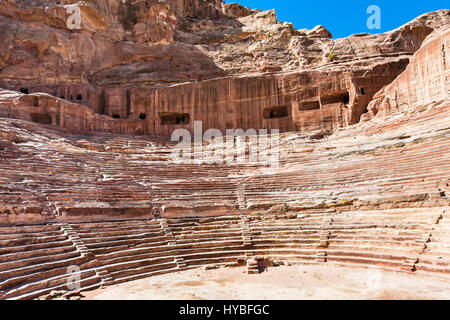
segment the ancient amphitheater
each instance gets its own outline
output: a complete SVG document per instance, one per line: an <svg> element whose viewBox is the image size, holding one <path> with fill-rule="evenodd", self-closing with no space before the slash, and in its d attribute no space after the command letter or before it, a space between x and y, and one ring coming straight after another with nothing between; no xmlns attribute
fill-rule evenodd
<svg viewBox="0 0 450 320"><path fill-rule="evenodd" d="M279 264L380 269L416 277L450 280L450 10L443 10L426 14L395 30L378 35L360 34L337 40L321 25L311 30L295 30L291 24L278 21L274 11L251 10L237 4L225 4L220 0L140 0L124 2L117 0L0 0L0 275L0 299L34 299L56 290L67 290L70 267L78 267L82 292L139 279L206 266L246 267L249 274ZM171 157L176 144L170 138L175 129L185 129L194 134L196 121L202 121L202 133L214 127L225 134L227 129L277 129L281 132L259 136L259 142L279 141L277 167L265 162L177 163ZM74 5L81 14L80 28L71 28L67 22ZM205 147L213 147L216 140L204 141ZM244 154L253 145L249 138Z"/></svg>

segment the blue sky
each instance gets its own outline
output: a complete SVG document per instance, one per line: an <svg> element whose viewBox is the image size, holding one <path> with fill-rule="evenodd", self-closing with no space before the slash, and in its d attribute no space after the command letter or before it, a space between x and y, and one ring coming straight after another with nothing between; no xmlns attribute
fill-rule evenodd
<svg viewBox="0 0 450 320"><path fill-rule="evenodd" d="M441 9L449 9L450 5L448 0L378 0L350 0L348 1L338 0L235 0L227 0L226 3L236 2L251 8L257 8L262 10L275 9L279 20L293 23L296 29L306 28L311 29L318 24L322 24L333 34L333 38L339 38L362 32L377 33L388 31L396 28L424 13ZM381 29L377 30L369 30L366 23L370 15L365 12L370 5L378 5L381 10Z"/></svg>

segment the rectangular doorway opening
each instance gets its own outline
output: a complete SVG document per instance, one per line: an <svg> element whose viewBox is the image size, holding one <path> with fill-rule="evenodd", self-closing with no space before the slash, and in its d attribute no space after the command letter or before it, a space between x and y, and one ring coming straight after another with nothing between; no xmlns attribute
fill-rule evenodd
<svg viewBox="0 0 450 320"><path fill-rule="evenodd" d="M44 113L31 113L31 120L36 123L45 124L52 124L52 119L51 115Z"/></svg>
<svg viewBox="0 0 450 320"><path fill-rule="evenodd" d="M187 113L160 113L159 116L161 125L172 125L189 124L190 120L190 115Z"/></svg>
<svg viewBox="0 0 450 320"><path fill-rule="evenodd" d="M321 101L322 105L326 105L330 104L341 103L348 104L350 100L350 96L348 92L339 92L337 93L330 94L322 96L321 97Z"/></svg>
<svg viewBox="0 0 450 320"><path fill-rule="evenodd" d="M281 106L268 107L263 110L263 115L264 119L271 119L284 118L289 116L289 114L288 107L285 105L279 105Z"/></svg>
<svg viewBox="0 0 450 320"><path fill-rule="evenodd" d="M35 107L39 107L39 101L38 97L33 97L33 106Z"/></svg>
<svg viewBox="0 0 450 320"><path fill-rule="evenodd" d="M301 102L299 105L299 111L316 110L320 109L320 102L316 100L317 101L309 101Z"/></svg>

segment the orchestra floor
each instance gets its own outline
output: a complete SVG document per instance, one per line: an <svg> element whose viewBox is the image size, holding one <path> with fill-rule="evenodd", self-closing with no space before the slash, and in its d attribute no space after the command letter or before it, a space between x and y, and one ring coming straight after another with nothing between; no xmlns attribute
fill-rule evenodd
<svg viewBox="0 0 450 320"><path fill-rule="evenodd" d="M385 271L374 268L358 269L329 265L294 265L268 268L265 272L255 275L247 274L245 267L231 268L224 267L207 271L205 267L161 275L120 284L105 288L83 293L85 299L101 300L106 299L134 299L143 300L186 299L191 300L226 299L283 300L292 299L296 300L333 299L374 299L378 300L417 299L450 299L450 285L448 281L411 274L407 274Z"/></svg>

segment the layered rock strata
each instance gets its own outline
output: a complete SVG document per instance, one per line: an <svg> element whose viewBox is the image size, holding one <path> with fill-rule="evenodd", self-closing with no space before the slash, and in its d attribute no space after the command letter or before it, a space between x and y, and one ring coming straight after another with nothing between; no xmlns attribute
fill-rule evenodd
<svg viewBox="0 0 450 320"><path fill-rule="evenodd" d="M169 135L178 128L185 128L193 132L194 121L202 121L204 131L215 127L223 132L227 129L279 129L283 132L295 130L308 132L319 129L335 130L358 122L375 93L393 81L406 67L411 56L432 31L450 23L449 10L443 10L426 14L393 31L381 35L359 34L343 39L332 39L331 35L322 25L310 30L295 30L291 24L279 22L273 10L264 12L249 9L236 4L224 4L220 1L125 1L49 1L2 1L0 12L1 41L5 44L0 53L0 87L29 94L46 93L54 97L52 101L46 99L53 110L40 120L81 132L98 131L145 135ZM69 29L67 23L69 6L77 6L81 13L81 29ZM88 106L92 115L79 105ZM72 109L65 122L67 109Z"/></svg>
<svg viewBox="0 0 450 320"><path fill-rule="evenodd" d="M245 265L249 260L249 272L256 273L259 261L372 267L449 279L450 152L449 53L448 10L427 14L391 32L379 35L360 35L334 40L326 29L320 26L311 30L294 30L290 24L278 23L273 11L261 12L218 1L138 1L121 4L117 1L68 1L10 0L0 3L0 27L13 32L0 33L4 45L0 51L0 165L0 299L30 299L66 288L73 265L79 268L81 291L188 268ZM203 128L274 128L285 132L269 136L259 136L260 141L279 139L277 167L265 162L177 163L172 160L173 143L167 138L175 128L191 129L194 121L203 120ZM84 19L81 30L75 31L65 28L65 5L80 5ZM186 116L190 123L179 122L173 114ZM205 147L217 147L217 141L204 141ZM251 138L243 154L255 146Z"/></svg>

